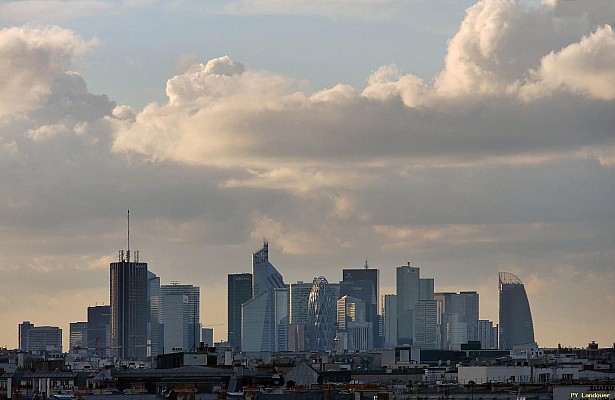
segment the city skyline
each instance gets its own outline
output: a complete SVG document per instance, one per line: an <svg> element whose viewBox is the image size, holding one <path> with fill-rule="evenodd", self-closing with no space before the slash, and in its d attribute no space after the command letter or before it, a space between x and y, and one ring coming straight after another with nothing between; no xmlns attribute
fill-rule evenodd
<svg viewBox="0 0 615 400"><path fill-rule="evenodd" d="M385 317L385 297L393 296L395 300L395 318L393 322L396 326L393 336L397 340L398 332L403 331L407 319L423 324L418 329L422 336L411 338L399 338L400 344L415 341L414 345L431 349L437 349L457 348L461 344L476 340L485 335L492 335L488 330L495 330L495 338L500 337L499 349L512 349L512 345L523 345L535 343L533 327L529 301L523 284L518 277L508 272L498 272L499 294L498 302L499 314L495 327L478 329L477 323L490 327L493 321L487 320L479 312L479 294L475 291L459 291L459 293L447 291L434 292L436 287L434 278L419 278L420 268L407 261L406 265L396 267L396 291L392 294L382 294L377 308L382 311L380 318ZM252 327L249 329L251 337L253 329L260 332L262 328L257 329L253 326L264 322L255 322L261 319L271 321L270 333L256 341L266 343L266 351L273 351L268 346L276 346L276 351L296 351L285 348L291 345L288 335L291 326L297 322L292 319L293 311L292 289L306 284L302 281L285 284L281 274L269 261L269 243L265 240L262 248L252 253L253 273L228 273L228 290L227 295L228 313L226 322L230 328L231 305L234 309L239 305L242 310L240 315L244 315L243 305L254 303L250 301L259 295L265 299L267 290L281 291L282 297L278 294L271 294L273 307L271 311L264 311L271 306L269 300L259 305L251 306L247 314L250 322L244 321L241 317L239 325L246 323ZM179 332L180 339L175 339L163 324L165 332L165 346L161 345L161 349L165 348L167 340L171 340L173 351L183 348L185 352L188 347L197 348L198 340L194 335L195 331L201 327L205 330L208 326L200 324L200 289L190 284L181 284L174 280L168 285L160 285L160 278L147 270L147 263L140 263L138 257L139 251L134 251L134 261L130 261L129 251L119 251L120 261L110 263L111 279L110 292L114 293L111 288L118 285L118 275L117 271L120 266L129 267L145 267L146 274L132 273L136 277L142 275L147 277L147 286L151 285L149 281L155 278L160 291L158 295L160 299L155 300L155 305L148 302L147 311L140 314L157 314L159 306L164 303L162 299L169 295L179 297L175 304L169 304L176 318L181 318L183 313L184 322L174 321L170 328L174 332ZM365 309L361 312L359 321L367 323L366 317L371 311L371 306L367 307L368 302L349 296L346 292L362 296L375 297L373 292L365 292L376 284L376 292L379 288L378 281L381 269L370 268L366 258L364 268L342 269L342 278L338 283L334 283L330 286L325 277L314 277L313 284L307 284L310 288L308 298L303 299L305 304L299 308L309 316L314 309L321 310L325 308L324 303L332 307L331 314L337 313L339 327L336 336L346 335L345 323L340 321L340 301L360 302ZM310 330L321 329L333 331L333 324L312 323L308 317L305 326L306 342L305 349L314 351L314 344L310 345L310 340L314 340L314 335L310 334ZM455 323L463 323L463 333L461 337L449 343L446 332L450 330L455 331L459 328L447 327L448 313L454 313ZM249 282L261 282L261 288L252 286L238 289L251 292L243 295L246 301L240 302L235 301L235 283L237 279ZM382 337L374 336L370 333L369 346L364 348L364 352L369 348L378 348L383 344L373 345L376 341L381 339L387 341L386 333L388 329L383 326L390 323L385 320L383 325ZM397 316L407 306L402 306L403 300L397 300L409 296L404 293L413 293L412 300L404 300L409 304L413 303L414 307L410 308L411 317L406 316L398 320ZM278 324L273 322L273 317L262 317L268 313L276 314L281 311L284 315L286 329L282 332L278 332L279 328ZM74 322L69 322L70 350L74 339L73 332L78 333L73 328L83 324L85 330L89 330L87 322ZM32 326L29 321L24 320L18 327L18 341L20 350L23 336L22 326ZM230 344L234 347L242 347L238 344L232 345L231 335L227 332L227 336L218 338L217 342L225 342ZM111 344L108 349L111 355L124 347ZM326 296L320 296L320 300L316 300L318 291L314 288L321 290L327 288ZM110 317L108 328L110 335L109 339L113 342L113 330ZM344 336L341 340L347 345L353 346L351 339ZM139 285L133 285L136 289L132 297L139 297ZM130 345L131 357L135 357L135 346ZM188 307L180 312L176 305L183 305ZM515 339L509 341L512 337L510 332L511 328L515 333ZM257 352L257 346L253 345L249 352ZM356 289L349 285L347 289L343 288L344 284L352 285L357 284ZM494 340L489 336L486 343L490 345ZM113 306L97 306L95 308L105 307L113 311ZM94 307L88 306L88 322L90 319L90 310ZM426 318L432 318L433 320L426 326ZM411 330L416 334L418 328L414 325ZM174 344L178 341L184 340L184 345ZM114 305L114 298L112 293L110 303ZM312 305L319 302L323 303L316 307ZM435 323L442 318L442 325ZM329 302L325 301L324 297L331 298ZM254 275L262 275L254 280ZM254 290L254 297L249 297ZM428 307L430 316L426 315ZM43 328L60 328L47 326ZM194 323L187 322L191 318ZM435 328L442 329L439 333ZM130 336L140 336L134 333ZM153 340L151 346L156 346ZM333 348L332 342L328 348ZM312 316L311 320L318 320ZM62 344L66 341L61 338ZM145 336L144 329L141 334ZM255 339L249 339L252 343ZM272 345L273 342L280 342ZM270 334L270 338L265 337ZM281 305L282 309L278 310Z"/></svg>
<svg viewBox="0 0 615 400"><path fill-rule="evenodd" d="M87 306L109 303L109 264L117 260L116 249L125 247L125 210L132 210L131 244L165 284L176 281L201 287L201 323L215 327L215 340L226 338L227 274L250 271L250 256L264 237L271 242L270 257L288 284L324 276L330 283L342 280L342 269L362 268L367 257L370 267L380 269L378 294L395 293L395 268L410 261L436 282L437 292L480 292L480 318L498 322L498 272L508 271L522 280L530 303L536 341L543 346L584 346L592 339L605 346L614 342L615 270L615 45L615 2L606 0L443 0L439 2L384 0L289 1L239 0L162 2L146 0L8 1L0 3L0 318L9 328L0 330L0 346L17 347L17 325L27 319L39 326L59 325L68 344L69 322L86 321Z"/></svg>

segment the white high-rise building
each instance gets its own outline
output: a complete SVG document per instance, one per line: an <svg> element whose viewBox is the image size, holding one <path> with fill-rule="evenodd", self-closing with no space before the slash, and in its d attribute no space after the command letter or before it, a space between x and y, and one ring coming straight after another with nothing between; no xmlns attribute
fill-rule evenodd
<svg viewBox="0 0 615 400"><path fill-rule="evenodd" d="M161 306L160 319L163 325L164 339L164 353L179 352L187 352L195 350L199 345L201 332L200 321L200 288L192 285L182 285L176 282L174 282L169 285L161 285L160 290L160 304Z"/></svg>

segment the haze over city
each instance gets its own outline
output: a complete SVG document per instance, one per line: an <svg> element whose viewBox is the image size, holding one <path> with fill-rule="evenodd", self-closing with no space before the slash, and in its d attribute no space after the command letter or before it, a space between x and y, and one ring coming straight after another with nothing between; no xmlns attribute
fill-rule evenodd
<svg viewBox="0 0 615 400"><path fill-rule="evenodd" d="M480 292L480 316L497 322L498 271L509 271L525 282L539 346L584 346L591 340L610 346L615 330L615 36L615 2L608 0L483 1L362 0L296 1L254 0L165 2L142 0L5 1L0 4L0 297L0 346L17 347L17 324L24 320L63 327L66 338L69 322L84 320L87 305L109 304L109 265L126 246L126 210L131 209L131 247L165 283L176 281L201 287L201 323L214 327L216 340L226 339L226 274L251 270L251 255L267 238L270 259L288 283L324 275L331 282L340 280L343 268L361 268L365 262L380 270L380 294L395 292L395 267L411 262L426 277L435 278L436 291L474 290Z"/></svg>

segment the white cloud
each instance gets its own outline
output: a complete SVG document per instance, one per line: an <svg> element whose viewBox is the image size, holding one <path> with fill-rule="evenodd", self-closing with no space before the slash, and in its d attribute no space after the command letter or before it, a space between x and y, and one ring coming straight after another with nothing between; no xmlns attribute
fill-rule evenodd
<svg viewBox="0 0 615 400"><path fill-rule="evenodd" d="M349 85L339 85L314 93L308 92L303 82L260 71L253 71L226 56L192 66L167 82L168 104L151 104L138 114L135 124L121 124L114 146L115 151L140 153L154 159L174 160L195 165L235 166L260 170L280 171L280 164L287 168L323 170L342 160L358 165L384 165L401 161L436 163L440 160L501 159L503 163L515 158L540 157L553 151L567 153L614 144L608 128L614 122L609 112L614 91L613 35L608 27L597 28L597 19L606 17L594 10L576 18L564 5L529 7L510 0L484 0L471 7L459 31L449 44L445 67L431 86L412 74L404 74L393 65L383 66L370 75L367 86L361 93ZM569 31L561 32L562 18L585 21ZM264 172L261 185L273 174ZM606 114L600 121L595 118L598 112Z"/></svg>
<svg viewBox="0 0 615 400"><path fill-rule="evenodd" d="M75 35L72 31L55 27L42 29L26 28L8 28L0 30L0 115L29 111L37 107L42 99L50 93L52 84L59 77L68 69L73 58L82 54L88 49L90 45Z"/></svg>
<svg viewBox="0 0 615 400"><path fill-rule="evenodd" d="M580 42L570 45L558 52L553 52L542 58L540 68L536 71L532 71L530 81L534 81L521 87L521 95L526 98L539 97L562 90L580 94L592 98L604 100L615 100L615 39L611 26L605 26L588 36L583 38Z"/></svg>

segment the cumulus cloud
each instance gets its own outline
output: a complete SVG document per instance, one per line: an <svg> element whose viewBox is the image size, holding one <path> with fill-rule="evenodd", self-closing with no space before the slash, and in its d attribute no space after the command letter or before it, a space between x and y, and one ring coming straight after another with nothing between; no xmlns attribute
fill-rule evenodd
<svg viewBox="0 0 615 400"><path fill-rule="evenodd" d="M533 96L539 96L554 92L560 89L603 100L611 100L615 99L615 53L615 40L611 26L604 26L577 43L569 45L560 51L551 53L542 58L540 68L536 71L532 71L531 76L532 83L525 85L521 88L522 94L528 97Z"/></svg>
<svg viewBox="0 0 615 400"><path fill-rule="evenodd" d="M57 78L64 74L73 58L82 54L87 50L90 44L75 35L72 31L56 27L41 29L20 27L0 29L0 115L28 111L36 107L42 99L51 92L52 85Z"/></svg>

